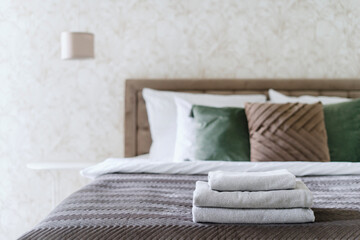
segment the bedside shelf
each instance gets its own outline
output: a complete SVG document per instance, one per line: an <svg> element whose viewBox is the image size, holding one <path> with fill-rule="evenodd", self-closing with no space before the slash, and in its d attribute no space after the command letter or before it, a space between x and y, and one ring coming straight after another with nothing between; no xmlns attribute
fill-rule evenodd
<svg viewBox="0 0 360 240"><path fill-rule="evenodd" d="M76 170L78 171L82 169L96 164L97 163L91 162L33 162L26 165L29 169L37 171L48 171L50 175L52 178L52 207L54 208L59 202L60 197L59 196L60 187L59 186L59 171L70 170Z"/></svg>
<svg viewBox="0 0 360 240"><path fill-rule="evenodd" d="M29 169L38 170L68 170L75 169L73 170L82 169L88 167L95 164L96 163L84 162L34 162L32 163L28 163L27 166Z"/></svg>

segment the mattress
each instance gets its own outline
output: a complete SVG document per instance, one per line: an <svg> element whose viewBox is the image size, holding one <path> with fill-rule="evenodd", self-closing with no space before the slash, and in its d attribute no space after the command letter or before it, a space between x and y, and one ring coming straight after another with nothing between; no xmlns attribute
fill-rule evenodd
<svg viewBox="0 0 360 240"><path fill-rule="evenodd" d="M172 174L138 173L116 173L109 171L108 173L97 176L93 182L76 192L66 199L58 206L40 223L33 229L19 239L262 239L266 238L277 239L360 239L360 175L332 176L312 176L300 177L314 194L314 201L315 223L297 224L201 224L192 222L192 196L196 181L208 179L206 175Z"/></svg>

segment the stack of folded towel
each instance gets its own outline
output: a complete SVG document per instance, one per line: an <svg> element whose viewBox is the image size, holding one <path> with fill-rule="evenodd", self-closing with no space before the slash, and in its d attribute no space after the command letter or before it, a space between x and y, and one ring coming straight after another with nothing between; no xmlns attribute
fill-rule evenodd
<svg viewBox="0 0 360 240"><path fill-rule="evenodd" d="M314 222L315 218L313 212L310 208L313 202L313 197L311 192L302 181L296 179L296 177L287 170L277 170L266 172L209 172L208 178L208 182L197 181L193 197L193 222L200 222L227 223L295 223Z"/></svg>

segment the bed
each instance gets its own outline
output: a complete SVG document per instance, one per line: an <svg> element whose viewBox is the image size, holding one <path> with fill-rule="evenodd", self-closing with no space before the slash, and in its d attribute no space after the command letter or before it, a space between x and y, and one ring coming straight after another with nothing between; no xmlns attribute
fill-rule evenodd
<svg viewBox="0 0 360 240"><path fill-rule="evenodd" d="M125 115L125 159L110 159L84 172L86 176L95 178L93 182L71 195L60 204L41 222L19 239L265 239L360 239L360 163L328 163L324 165L320 163L244 163L196 162L166 163L152 163L146 158L131 158L148 153L151 143L151 139L145 105L141 92L144 87L162 90L220 94L250 94L257 93L266 94L270 87L292 96L307 95L320 95L360 98L360 80L321 80L315 79L279 80L269 79L257 80L231 79L191 80L182 79L162 80L133 80L126 80ZM207 171L218 169L234 169L269 170L286 167L302 179L314 194L314 210L316 219L315 223L294 224L200 224L192 222L192 194L197 180L205 180Z"/></svg>

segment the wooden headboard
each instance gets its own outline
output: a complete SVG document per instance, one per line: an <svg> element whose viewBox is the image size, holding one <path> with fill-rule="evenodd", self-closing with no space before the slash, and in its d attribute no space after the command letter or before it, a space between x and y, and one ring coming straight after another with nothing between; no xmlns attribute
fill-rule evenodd
<svg viewBox="0 0 360 240"><path fill-rule="evenodd" d="M143 154L148 153L151 143L151 139L145 103L141 93L143 88L150 88L162 90L201 93L222 94L255 94L253 93L267 94L267 90L271 88L292 96L307 95L320 96L320 95L356 98L360 98L360 80L354 79L333 79L329 80L315 79L221 79L131 79L126 80L125 105L125 157L131 157Z"/></svg>

